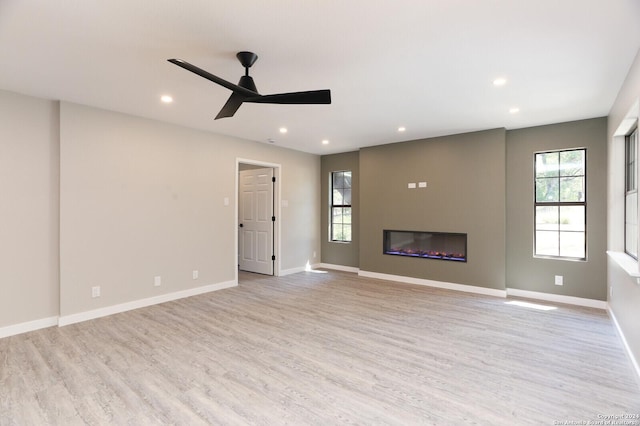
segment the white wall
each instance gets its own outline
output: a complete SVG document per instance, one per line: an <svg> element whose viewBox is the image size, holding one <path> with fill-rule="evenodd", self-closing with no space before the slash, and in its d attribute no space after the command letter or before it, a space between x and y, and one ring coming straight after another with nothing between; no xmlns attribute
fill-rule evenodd
<svg viewBox="0 0 640 426"><path fill-rule="evenodd" d="M59 285L58 280L58 196L59 192L58 179L59 146L58 141L58 103L0 91L0 327L58 316Z"/></svg>
<svg viewBox="0 0 640 426"><path fill-rule="evenodd" d="M624 252L624 137L616 137L614 134L634 104L640 97L640 51L639 51L624 83L610 112L608 123L608 251ZM636 362L640 362L640 285L616 262L610 257L608 261L608 293L610 309L616 319Z"/></svg>
<svg viewBox="0 0 640 426"><path fill-rule="evenodd" d="M241 158L281 164L282 196L289 203L282 213L282 269L302 268L319 248L319 174L320 160L318 156L194 130L154 121L62 102L61 109L61 295L60 312L63 316L202 286L234 281L237 262L235 247L236 230L235 203L236 158ZM91 298L92 286L101 286L101 298ZM162 276L162 286L154 287L154 276ZM192 270L199 270L199 280L192 280ZM225 197L231 201L227 207L223 202Z"/></svg>
<svg viewBox="0 0 640 426"><path fill-rule="evenodd" d="M89 311L107 311L112 307L219 284L235 283L237 259L235 250L236 224L236 161L240 158L280 165L282 198L288 202L281 215L281 252L280 267L282 271L302 269L320 250L320 158L314 155L64 102L59 103L0 91L0 271L0 336L49 325L59 317L69 317ZM91 298L92 286L101 286L101 298ZM162 276L162 286L154 287L154 276ZM192 270L199 270L199 279L192 280ZM224 198L229 198L229 206L224 206Z"/></svg>

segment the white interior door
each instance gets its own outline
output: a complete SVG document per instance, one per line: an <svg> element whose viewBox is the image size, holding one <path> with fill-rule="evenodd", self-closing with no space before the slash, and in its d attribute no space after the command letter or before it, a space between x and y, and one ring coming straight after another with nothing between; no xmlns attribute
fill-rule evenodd
<svg viewBox="0 0 640 426"><path fill-rule="evenodd" d="M273 231L274 225L273 218L273 184L274 171L270 167L240 171L239 186L239 236L238 240L239 256L238 262L240 270L265 274L273 275Z"/></svg>

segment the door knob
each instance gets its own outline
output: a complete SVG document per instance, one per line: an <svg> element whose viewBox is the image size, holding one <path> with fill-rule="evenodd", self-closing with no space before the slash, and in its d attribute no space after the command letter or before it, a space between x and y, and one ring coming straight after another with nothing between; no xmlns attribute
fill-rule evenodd
<svg viewBox="0 0 640 426"><path fill-rule="evenodd" d="M241 227L242 229L243 225L242 223L238 225L240 226L238 227Z"/></svg>

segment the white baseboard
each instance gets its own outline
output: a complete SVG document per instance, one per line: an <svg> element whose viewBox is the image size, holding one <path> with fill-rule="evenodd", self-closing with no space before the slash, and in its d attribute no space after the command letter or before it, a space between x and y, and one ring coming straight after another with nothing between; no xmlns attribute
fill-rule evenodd
<svg viewBox="0 0 640 426"><path fill-rule="evenodd" d="M7 337L24 333L54 326L58 325L58 316L46 318L30 321L0 328L0 338Z"/></svg>
<svg viewBox="0 0 640 426"><path fill-rule="evenodd" d="M607 311L613 322L621 339L626 352L631 361L637 376L638 382L640 385L640 366L626 339L624 334L619 324L615 315L609 306L608 307Z"/></svg>
<svg viewBox="0 0 640 426"><path fill-rule="evenodd" d="M229 281L218 283L181 291L161 295L97 309L70 315L62 316L58 319L58 325L63 326L111 315L124 312L131 310L158 304L180 299L210 292L237 286L237 281Z"/></svg>
<svg viewBox="0 0 640 426"><path fill-rule="evenodd" d="M534 299L558 303L594 308L607 310L607 302L605 301L568 296L537 292L523 290L510 288L507 288L507 295L510 296Z"/></svg>
<svg viewBox="0 0 640 426"><path fill-rule="evenodd" d="M418 278L386 274L366 271L359 271L357 275L365 277L400 282L410 284L421 285L452 290L486 295L505 298L507 294L505 290L494 289L482 287L461 284L444 282Z"/></svg>
<svg viewBox="0 0 640 426"><path fill-rule="evenodd" d="M323 263L320 263L316 265L315 264L314 268L320 268L329 269L347 272L354 273L358 274L357 273L361 270L357 267L355 267L339 265Z"/></svg>

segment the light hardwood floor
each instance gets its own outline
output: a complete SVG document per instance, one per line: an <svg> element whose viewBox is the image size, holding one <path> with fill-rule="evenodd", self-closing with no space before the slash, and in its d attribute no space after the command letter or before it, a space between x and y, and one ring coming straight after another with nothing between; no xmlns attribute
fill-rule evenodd
<svg viewBox="0 0 640 426"><path fill-rule="evenodd" d="M148 424L297 425L362 424L512 425L599 420L599 415L640 414L640 387L610 319L604 311L558 305L556 310L544 311L507 304L505 299L362 278L352 274L332 271L324 274L307 272L280 278L241 273L238 287L59 328L55 327L0 340L0 425Z"/></svg>

